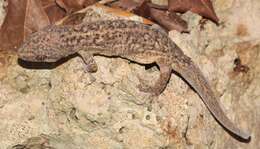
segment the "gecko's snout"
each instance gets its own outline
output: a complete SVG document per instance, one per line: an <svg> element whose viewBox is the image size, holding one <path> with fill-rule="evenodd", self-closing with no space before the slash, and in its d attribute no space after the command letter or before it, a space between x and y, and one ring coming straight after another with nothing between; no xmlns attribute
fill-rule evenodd
<svg viewBox="0 0 260 149"><path fill-rule="evenodd" d="M18 58L23 60L30 61L30 58L32 54L28 49L28 46L26 46L26 43L23 43L20 47L17 52L18 54Z"/></svg>
<svg viewBox="0 0 260 149"><path fill-rule="evenodd" d="M26 57L26 53L24 51L24 44L23 44L18 48L17 52L18 56L20 59L24 59Z"/></svg>

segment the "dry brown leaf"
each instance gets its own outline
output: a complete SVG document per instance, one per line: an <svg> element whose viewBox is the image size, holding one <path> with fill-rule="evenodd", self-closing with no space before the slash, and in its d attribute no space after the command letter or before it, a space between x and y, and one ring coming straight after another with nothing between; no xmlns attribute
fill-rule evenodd
<svg viewBox="0 0 260 149"><path fill-rule="evenodd" d="M24 22L24 38L28 36L30 34L50 24L50 23L49 19L47 15L42 7L41 1L39 0L27 0L26 10Z"/></svg>
<svg viewBox="0 0 260 149"><path fill-rule="evenodd" d="M140 3L136 2L132 0L120 0L111 4L112 7L118 7L127 11L130 11L131 12L138 7L139 7Z"/></svg>
<svg viewBox="0 0 260 149"><path fill-rule="evenodd" d="M161 25L168 30L176 30L180 32L188 32L188 29L187 22L181 19L177 14L173 13L168 13L165 11L160 10L158 9L150 8L151 17Z"/></svg>
<svg viewBox="0 0 260 149"><path fill-rule="evenodd" d="M65 18L58 22L58 24L67 25L76 25L82 23L84 18L85 18L86 14L87 13L81 13L78 12L74 13L65 17Z"/></svg>
<svg viewBox="0 0 260 149"><path fill-rule="evenodd" d="M200 15L206 18L210 19L215 22L218 23L219 20L215 12L212 4L210 0L168 0L168 3L169 11L174 12L179 12L183 13L189 11L191 11Z"/></svg>
<svg viewBox="0 0 260 149"><path fill-rule="evenodd" d="M23 24L20 24L20 22L24 22L24 19L26 7L26 0L10 0L8 1L7 14L3 23L0 30L0 51L6 50L14 48L15 45L17 45L17 43L21 43L23 39L21 34L23 33Z"/></svg>
<svg viewBox="0 0 260 149"><path fill-rule="evenodd" d="M67 13L71 14L71 13L84 8L97 2L97 0L56 0L56 3L61 7L66 10Z"/></svg>
<svg viewBox="0 0 260 149"><path fill-rule="evenodd" d="M140 0L139 6L134 10L134 14L135 13L143 17L147 17L146 18L150 17L150 8L149 3L151 3L150 0L142 0L141 2Z"/></svg>
<svg viewBox="0 0 260 149"><path fill-rule="evenodd" d="M168 10L168 6L166 5L160 5L152 3L148 3L149 7L162 10Z"/></svg>
<svg viewBox="0 0 260 149"><path fill-rule="evenodd" d="M50 23L48 17L45 13L41 6L40 0L9 0L8 3L7 14L4 21L3 25L1 26L0 33L0 50L15 50L23 41L26 36L32 32L33 32L49 24Z"/></svg>
<svg viewBox="0 0 260 149"><path fill-rule="evenodd" d="M149 8L151 7L148 5L150 2L150 0L141 0L137 2L133 0L120 0L116 2L111 4L111 6L116 8L120 8L129 12L131 12L136 14L140 16L148 18L150 15Z"/></svg>
<svg viewBox="0 0 260 149"><path fill-rule="evenodd" d="M55 3L55 0L9 0L8 2L7 13L6 17L2 26L0 30L0 50L14 50L25 40L28 35L48 25L57 21L65 16L66 12Z"/></svg>
<svg viewBox="0 0 260 149"><path fill-rule="evenodd" d="M57 21L65 17L66 13L65 10L60 7L56 4L55 0L41 0L42 6L45 11L47 14L51 24L52 24Z"/></svg>
<svg viewBox="0 0 260 149"><path fill-rule="evenodd" d="M55 0L41 0L41 3L43 7L45 7L53 3L55 3Z"/></svg>
<svg viewBox="0 0 260 149"><path fill-rule="evenodd" d="M166 10L159 10L162 9L167 9L167 7L159 6L151 3L150 0L142 0L138 2L136 2L132 0L119 0L119 1L114 3L112 6L115 7L119 7L125 10L133 12L138 15L146 18L150 18L158 23L168 30L176 30L182 32L188 32L187 25L188 24L177 15L172 13L167 13Z"/></svg>
<svg viewBox="0 0 260 149"><path fill-rule="evenodd" d="M168 0L169 2L168 8L167 6L165 6L157 5L150 2L150 0L142 0L138 2L137 2L133 0L120 0L110 5L114 7L119 7L125 10L133 12L138 15L142 16L146 18L151 18L156 21L168 30L173 30L171 29L177 30L181 32L188 32L188 30L187 23L176 14L176 12L180 12L183 13L189 11L191 11L200 15L206 18L208 18L212 20L217 23L218 23L218 19L214 11L212 4L209 0ZM166 13L168 9L172 13Z"/></svg>

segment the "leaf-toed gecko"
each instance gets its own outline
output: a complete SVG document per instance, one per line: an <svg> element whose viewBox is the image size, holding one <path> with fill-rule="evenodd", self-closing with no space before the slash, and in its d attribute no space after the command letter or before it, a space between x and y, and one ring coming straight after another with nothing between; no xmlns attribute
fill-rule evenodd
<svg viewBox="0 0 260 149"><path fill-rule="evenodd" d="M28 38L18 50L18 57L26 61L41 62L55 62L62 58L66 57L75 53L78 53L86 64L86 70L89 72L93 72L97 71L97 65L92 57L96 55L109 56L115 56L127 59L142 64L156 63L160 69L160 75L154 86L150 86L146 85L142 82L138 87L142 92L148 92L159 95L165 88L173 70L180 74L195 90L199 95L209 110L218 122L231 133L243 139L248 140L251 136L237 128L224 113L216 99L216 98L207 81L200 70L192 61L189 57L185 55L179 47L170 39L166 33L147 25L133 21L121 20L106 20L102 21L96 21L73 26L49 26L31 35Z"/></svg>

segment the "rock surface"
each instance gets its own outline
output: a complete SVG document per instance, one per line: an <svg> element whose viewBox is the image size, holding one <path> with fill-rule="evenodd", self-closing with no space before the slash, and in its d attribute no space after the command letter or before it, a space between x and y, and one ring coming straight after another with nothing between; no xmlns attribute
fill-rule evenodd
<svg viewBox="0 0 260 149"><path fill-rule="evenodd" d="M162 149L171 148L255 148L260 147L260 31L260 1L256 0L247 1L239 0L219 0L214 2L215 9L221 21L219 27L208 20L202 29L199 23L202 17L188 12L182 17L189 21L190 34L181 34L172 30L169 35L199 66L210 82L214 90L219 97L219 101L228 116L240 127L251 132L252 138L249 143L240 142L232 137L216 122L198 96L181 78L174 74L164 92L157 98L153 98L148 94L139 92L136 86L138 85L137 76L143 77L149 82L153 82L159 75L156 66L146 70L143 66L118 58L94 57L99 67L98 72L93 74L85 73L83 61L78 57L73 58L66 62L51 69L31 69L24 67L24 63L18 63L16 54L8 53L0 53L0 149L34 147L79 149L86 148L109 148L113 149L130 148ZM234 61L240 58L242 65L235 66ZM97 10L90 9L91 14L96 13ZM248 72L243 70L248 67Z"/></svg>

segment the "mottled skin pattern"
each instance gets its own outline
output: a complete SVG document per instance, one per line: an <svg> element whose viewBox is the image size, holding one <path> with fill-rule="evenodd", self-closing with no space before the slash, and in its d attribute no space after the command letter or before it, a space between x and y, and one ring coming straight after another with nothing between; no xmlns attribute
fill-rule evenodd
<svg viewBox="0 0 260 149"><path fill-rule="evenodd" d="M182 51L166 34L159 30L147 25L133 21L120 20L112 21L107 20L105 21L100 21L87 23L75 26L49 26L31 35L18 51L18 57L26 61L43 62L55 62L60 59L68 56L77 52L82 58L86 64L86 68L88 72L93 72L97 71L97 66L93 58L94 55L117 56L142 64L156 63L160 68L160 76L154 86L145 85L141 79L141 85L138 86L141 91L145 92L149 92L153 94L158 95L164 90L170 78L172 70L178 72L196 91L198 93L209 110L220 124L233 134L243 139L249 139L250 135L241 131L229 120L219 105L214 94L205 78L199 69Z"/></svg>

